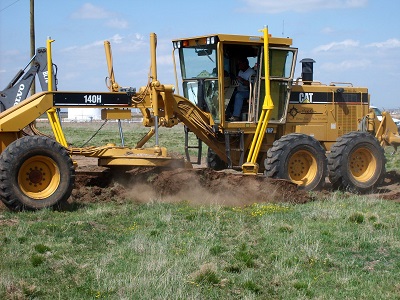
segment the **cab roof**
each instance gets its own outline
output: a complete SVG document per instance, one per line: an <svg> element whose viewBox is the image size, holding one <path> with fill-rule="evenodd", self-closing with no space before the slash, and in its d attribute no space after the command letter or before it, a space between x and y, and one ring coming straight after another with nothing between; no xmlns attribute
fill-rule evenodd
<svg viewBox="0 0 400 300"><path fill-rule="evenodd" d="M223 42L241 43L252 44L260 44L264 42L263 36L250 36L244 35L222 34L211 34L207 35L185 38L181 38L172 40L172 42L183 41L197 41L196 45L197 44L206 44L206 38L217 37L218 41ZM269 38L269 44L276 46L292 46L292 39L290 38L274 37L270 35Z"/></svg>

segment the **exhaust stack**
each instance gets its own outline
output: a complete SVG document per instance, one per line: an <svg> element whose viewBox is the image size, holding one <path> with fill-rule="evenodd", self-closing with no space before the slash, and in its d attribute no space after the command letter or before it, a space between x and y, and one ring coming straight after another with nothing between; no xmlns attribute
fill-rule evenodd
<svg viewBox="0 0 400 300"><path fill-rule="evenodd" d="M301 64L302 62L302 70L301 77L304 84L311 84L311 83L313 80L313 65L315 62L313 59L309 58L305 58L300 61Z"/></svg>

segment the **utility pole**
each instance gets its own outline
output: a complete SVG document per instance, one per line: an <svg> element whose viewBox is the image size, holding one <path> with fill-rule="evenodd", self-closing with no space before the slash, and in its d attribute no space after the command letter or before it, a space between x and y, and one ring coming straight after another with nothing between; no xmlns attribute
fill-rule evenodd
<svg viewBox="0 0 400 300"><path fill-rule="evenodd" d="M34 16L34 0L30 0L30 47L31 59L35 54L35 35ZM35 94L36 92L35 84L35 80L34 80L31 87L31 95Z"/></svg>

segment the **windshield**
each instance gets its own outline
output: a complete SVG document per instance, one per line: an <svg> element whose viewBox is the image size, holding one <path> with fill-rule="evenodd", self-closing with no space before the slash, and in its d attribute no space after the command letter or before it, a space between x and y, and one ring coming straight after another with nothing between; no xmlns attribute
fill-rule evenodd
<svg viewBox="0 0 400 300"><path fill-rule="evenodd" d="M210 112L215 122L219 122L219 114L217 68L216 45L202 45L197 47L183 48L180 49L180 64L183 82L183 86L184 96L203 110Z"/></svg>
<svg viewBox="0 0 400 300"><path fill-rule="evenodd" d="M202 78L217 77L217 67L216 52L215 45L209 45L205 46L201 46L193 48L184 48L180 49L180 54L182 74L182 79L198 78Z"/></svg>

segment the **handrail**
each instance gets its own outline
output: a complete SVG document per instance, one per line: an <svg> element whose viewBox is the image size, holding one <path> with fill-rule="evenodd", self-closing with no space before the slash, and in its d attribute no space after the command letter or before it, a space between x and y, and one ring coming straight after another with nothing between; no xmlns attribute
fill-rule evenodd
<svg viewBox="0 0 400 300"><path fill-rule="evenodd" d="M266 26L262 31L264 34L264 55L265 89L265 96L260 117L257 126L250 148L247 160L247 162L242 165L242 169L244 173L251 174L257 174L259 166L256 161L262 144L269 120L274 106L271 95L270 88L269 51L269 40L268 29Z"/></svg>

